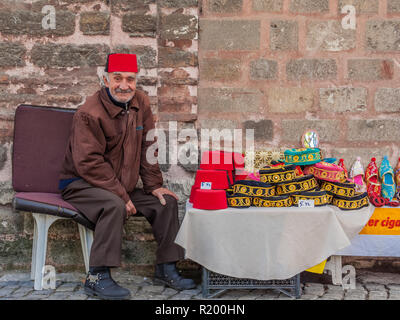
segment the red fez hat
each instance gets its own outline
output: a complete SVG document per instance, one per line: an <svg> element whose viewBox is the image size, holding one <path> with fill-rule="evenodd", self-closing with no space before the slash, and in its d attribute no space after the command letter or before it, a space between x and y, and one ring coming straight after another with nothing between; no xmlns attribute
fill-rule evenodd
<svg viewBox="0 0 400 320"><path fill-rule="evenodd" d="M229 206L227 206L226 190L210 190L196 189L195 196L193 200L193 208L199 209L210 210L214 210L225 209Z"/></svg>
<svg viewBox="0 0 400 320"><path fill-rule="evenodd" d="M134 54L114 53L108 55L106 64L105 69L106 72L138 72L137 58L138 57Z"/></svg>
<svg viewBox="0 0 400 320"><path fill-rule="evenodd" d="M201 170L201 169L197 171L194 186L197 188L201 188L201 183L203 182L207 182L211 183L211 189L215 190L216 189L225 189L229 188L228 176L226 171L218 170Z"/></svg>
<svg viewBox="0 0 400 320"><path fill-rule="evenodd" d="M195 198L196 192L199 189L193 185L191 189L191 191L189 199L189 203L193 203Z"/></svg>
<svg viewBox="0 0 400 320"><path fill-rule="evenodd" d="M250 173L246 171L242 168L238 168L240 169L236 169L235 174L235 181L244 180L245 180Z"/></svg>
<svg viewBox="0 0 400 320"><path fill-rule="evenodd" d="M231 152L217 151L204 151L201 158L200 169L213 170L233 170L233 159L232 154Z"/></svg>
<svg viewBox="0 0 400 320"><path fill-rule="evenodd" d="M245 166L245 155L241 153L234 152L233 155L233 160L235 168L244 168Z"/></svg>

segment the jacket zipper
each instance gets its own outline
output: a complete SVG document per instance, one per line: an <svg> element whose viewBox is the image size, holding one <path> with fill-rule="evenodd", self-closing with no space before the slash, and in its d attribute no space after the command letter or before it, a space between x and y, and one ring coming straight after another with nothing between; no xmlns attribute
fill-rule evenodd
<svg viewBox="0 0 400 320"><path fill-rule="evenodd" d="M125 103L125 108L127 116L126 124L126 128L125 135L123 141L123 146L125 143L125 141L129 132L128 133L129 127L129 108L128 103Z"/></svg>
<svg viewBox="0 0 400 320"><path fill-rule="evenodd" d="M124 159L126 157L124 156L125 152L125 142L127 138L128 134L129 124L129 110L128 103L125 103L125 109L127 116L126 123L126 127L125 134L123 138L122 145L122 164L121 175L124 169L125 163ZM123 181L123 177L121 177L121 182Z"/></svg>

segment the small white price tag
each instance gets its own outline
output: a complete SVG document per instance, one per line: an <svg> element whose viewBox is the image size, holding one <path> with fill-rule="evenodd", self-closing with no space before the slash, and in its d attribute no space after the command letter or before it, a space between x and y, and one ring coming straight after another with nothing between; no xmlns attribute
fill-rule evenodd
<svg viewBox="0 0 400 320"><path fill-rule="evenodd" d="M201 184L200 189L204 189L211 190L212 184L211 182L201 182Z"/></svg>
<svg viewBox="0 0 400 320"><path fill-rule="evenodd" d="M298 207L301 208L314 208L314 200L299 200L298 203Z"/></svg>

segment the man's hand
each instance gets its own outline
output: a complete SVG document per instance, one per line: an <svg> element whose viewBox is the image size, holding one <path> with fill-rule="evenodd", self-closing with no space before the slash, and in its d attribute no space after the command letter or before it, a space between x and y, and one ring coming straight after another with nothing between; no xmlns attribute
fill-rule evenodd
<svg viewBox="0 0 400 320"><path fill-rule="evenodd" d="M156 196L160 201L160 202L162 205L166 205L166 201L163 196L165 194L173 196L176 200L179 200L178 196L173 192L169 190L166 188L159 188L152 191L152 195Z"/></svg>
<svg viewBox="0 0 400 320"><path fill-rule="evenodd" d="M137 211L134 205L130 199L126 204L127 219L130 215L133 215L137 213Z"/></svg>

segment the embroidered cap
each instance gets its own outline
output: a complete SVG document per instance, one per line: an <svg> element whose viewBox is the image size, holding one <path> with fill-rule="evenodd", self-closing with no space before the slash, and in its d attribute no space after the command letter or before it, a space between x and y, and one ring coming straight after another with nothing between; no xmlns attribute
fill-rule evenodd
<svg viewBox="0 0 400 320"><path fill-rule="evenodd" d="M296 178L296 166L294 165L282 165L280 166L275 166L263 167L265 168L259 170L260 178L261 181L266 183L270 183L270 184L286 182L291 181Z"/></svg>
<svg viewBox="0 0 400 320"><path fill-rule="evenodd" d="M333 196L327 193L326 191L322 190L315 190L311 191L306 191L300 192L296 194L291 195L293 202L293 204L297 206L299 202L299 200L313 200L314 202L314 206L318 207L319 206L323 206L331 203L332 201Z"/></svg>
<svg viewBox="0 0 400 320"><path fill-rule="evenodd" d="M330 181L335 182L342 182L346 181L345 173L343 168L335 164L329 163L322 161L311 166L307 166L304 170L305 175L306 174L310 174L314 175L314 177L320 180Z"/></svg>
<svg viewBox="0 0 400 320"><path fill-rule="evenodd" d="M247 208L251 206L252 204L252 198L244 194L233 194L233 192L227 190L226 194L229 208L230 207L241 208Z"/></svg>
<svg viewBox="0 0 400 320"><path fill-rule="evenodd" d="M367 191L363 193L357 193L353 196L351 197L347 197L335 196L332 200L332 205L336 206L342 210L354 210L361 209L361 208L369 206L369 203Z"/></svg>
<svg viewBox="0 0 400 320"><path fill-rule="evenodd" d="M276 188L277 195L289 195L300 192L304 191L315 190L318 186L318 184L313 175L307 175L291 180L293 181L278 184Z"/></svg>
<svg viewBox="0 0 400 320"><path fill-rule="evenodd" d="M281 196L261 197L254 197L253 200L253 205L257 207L289 207L293 205L292 201L291 196L287 195L285 196Z"/></svg>
<svg viewBox="0 0 400 320"><path fill-rule="evenodd" d="M238 194L242 194L253 197L254 196L268 197L269 196L275 196L275 186L265 183L259 181L247 180L239 180L241 181L236 181L232 188L234 193L235 194L240 193Z"/></svg>
<svg viewBox="0 0 400 320"><path fill-rule="evenodd" d="M325 190L327 193L333 195L334 197L338 196L347 197L353 197L355 194L355 184L351 182L348 181L344 182L337 182L323 181L321 185L321 189Z"/></svg>
<svg viewBox="0 0 400 320"><path fill-rule="evenodd" d="M317 163L321 161L321 154L320 149L316 148L301 148L297 149L289 149L284 152L285 160L285 164L307 165L309 165Z"/></svg>

